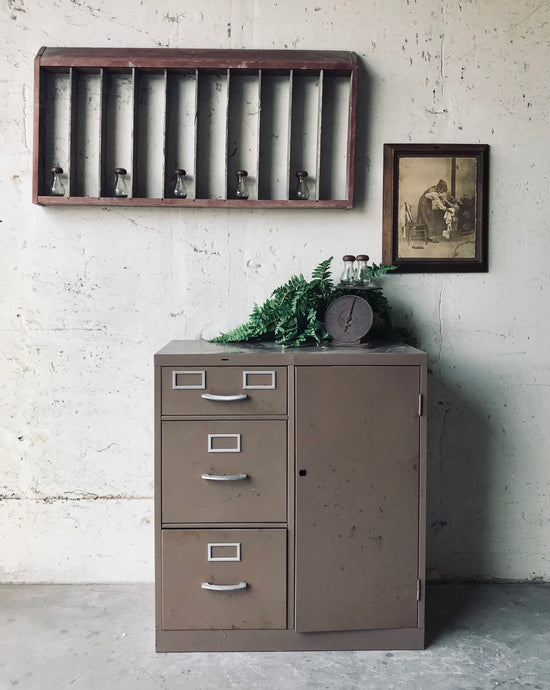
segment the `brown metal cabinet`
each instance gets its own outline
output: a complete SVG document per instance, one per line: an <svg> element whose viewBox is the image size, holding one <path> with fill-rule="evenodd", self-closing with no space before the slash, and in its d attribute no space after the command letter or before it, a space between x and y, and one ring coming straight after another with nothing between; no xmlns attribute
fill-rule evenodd
<svg viewBox="0 0 550 690"><path fill-rule="evenodd" d="M344 348L335 347L286 349L270 344L213 344L200 341L172 341L155 356L156 492L156 611L157 651L358 649L423 648L424 640L426 393L426 354L407 346Z"/></svg>

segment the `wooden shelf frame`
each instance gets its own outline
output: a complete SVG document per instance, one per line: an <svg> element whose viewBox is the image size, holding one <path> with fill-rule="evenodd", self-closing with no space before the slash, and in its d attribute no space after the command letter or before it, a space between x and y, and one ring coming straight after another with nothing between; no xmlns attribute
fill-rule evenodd
<svg viewBox="0 0 550 690"><path fill-rule="evenodd" d="M43 205L153 206L275 208L349 208L353 207L358 67L356 53L342 51L136 49L114 48L42 48L36 57L33 175L32 203ZM65 197L49 196L50 168L56 164L64 168ZM235 171L240 168L248 170L249 199L234 198ZM113 168L127 168L128 198L115 198ZM174 198L172 192L174 168L186 169L187 199ZM309 201L293 198L298 168L308 170Z"/></svg>

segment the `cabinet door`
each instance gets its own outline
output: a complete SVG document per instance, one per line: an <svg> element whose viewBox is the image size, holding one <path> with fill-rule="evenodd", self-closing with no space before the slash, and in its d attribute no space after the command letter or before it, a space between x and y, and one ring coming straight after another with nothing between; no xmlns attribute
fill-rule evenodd
<svg viewBox="0 0 550 690"><path fill-rule="evenodd" d="M419 403L420 369L416 366L315 366L296 368L296 630L303 631L350 630L384 628L414 628L418 626L417 598L419 513Z"/></svg>

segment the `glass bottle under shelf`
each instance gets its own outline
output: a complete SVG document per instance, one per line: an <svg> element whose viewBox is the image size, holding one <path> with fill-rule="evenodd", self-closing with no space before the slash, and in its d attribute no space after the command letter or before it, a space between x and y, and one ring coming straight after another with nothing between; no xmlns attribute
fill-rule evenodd
<svg viewBox="0 0 550 690"><path fill-rule="evenodd" d="M365 254L366 255L357 255L356 258L357 264L356 268L355 281L356 284L361 287L365 287L369 285L371 281L372 276L370 267L368 266L369 256Z"/></svg>
<svg viewBox="0 0 550 690"><path fill-rule="evenodd" d="M238 170L235 172L237 180L235 192L236 198L241 199L248 199L248 193L246 179L248 175L246 170Z"/></svg>
<svg viewBox="0 0 550 690"><path fill-rule="evenodd" d="M50 187L50 196L65 196L65 188L61 179L61 175L63 174L63 167L55 166L51 168L52 179Z"/></svg>
<svg viewBox="0 0 550 690"><path fill-rule="evenodd" d="M121 167L117 167L114 172L116 178L115 181L114 196L120 198L124 198L128 197L128 190L125 178L127 174L127 170Z"/></svg>
<svg viewBox="0 0 550 690"><path fill-rule="evenodd" d="M296 199L301 200L309 200L309 191L306 179L308 176L308 172L304 170L300 170L296 172L296 176L298 180L296 191Z"/></svg>
<svg viewBox="0 0 550 690"><path fill-rule="evenodd" d="M344 285L349 286L353 285L355 281L355 267L354 269L355 255L344 255L342 259L343 263L343 268L342 273L340 277L340 284Z"/></svg>
<svg viewBox="0 0 550 690"><path fill-rule="evenodd" d="M176 179L173 194L175 198L187 198L187 193L184 178L187 172L183 169L175 169L174 174Z"/></svg>

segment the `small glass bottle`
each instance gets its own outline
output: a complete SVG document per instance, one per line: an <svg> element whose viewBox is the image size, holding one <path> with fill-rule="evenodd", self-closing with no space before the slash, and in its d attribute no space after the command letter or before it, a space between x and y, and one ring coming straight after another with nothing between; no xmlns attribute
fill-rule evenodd
<svg viewBox="0 0 550 690"><path fill-rule="evenodd" d="M366 255L357 255L356 258L357 263L355 281L358 286L365 287L370 283L372 278L371 271L370 267L368 266L369 256L365 254Z"/></svg>
<svg viewBox="0 0 550 690"><path fill-rule="evenodd" d="M340 279L340 284L345 285L353 285L355 278L355 267L354 269L355 255L344 255L342 259L343 263L343 270Z"/></svg>
<svg viewBox="0 0 550 690"><path fill-rule="evenodd" d="M186 173L185 169L175 169L174 174L176 179L174 188L173 193L175 198L187 198L187 193L184 180Z"/></svg>
<svg viewBox="0 0 550 690"><path fill-rule="evenodd" d="M298 180L296 191L296 199L301 200L309 200L309 191L306 179L308 175L307 171L303 170L296 171L296 176Z"/></svg>
<svg viewBox="0 0 550 690"><path fill-rule="evenodd" d="M237 170L235 174L237 179L235 194L237 199L248 199L248 195L246 179L248 175L247 170Z"/></svg>
<svg viewBox="0 0 550 690"><path fill-rule="evenodd" d="M114 195L115 197L124 198L128 197L128 191L125 179L124 178L127 174L127 170L120 167L115 169L114 173L116 178L115 182Z"/></svg>
<svg viewBox="0 0 550 690"><path fill-rule="evenodd" d="M63 169L59 166L55 166L51 168L52 180L50 187L50 195L55 196L64 196L65 192L65 188L62 182L61 177L63 173Z"/></svg>

